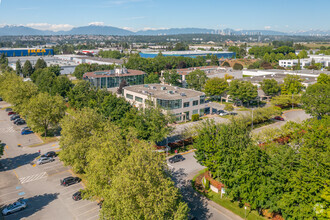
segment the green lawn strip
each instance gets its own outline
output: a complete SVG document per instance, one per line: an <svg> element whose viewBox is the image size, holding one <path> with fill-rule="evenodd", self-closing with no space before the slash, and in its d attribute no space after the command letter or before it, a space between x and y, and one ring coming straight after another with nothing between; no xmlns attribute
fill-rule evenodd
<svg viewBox="0 0 330 220"><path fill-rule="evenodd" d="M203 195L214 202L227 209L234 213L243 218L245 218L245 211L244 207L240 208L238 202L232 202L231 199L225 196L221 197L220 193L216 193L210 190L206 193L201 192L195 188L195 181L197 177L207 171L207 168L204 169L198 172L198 174L193 177L192 181L192 185L194 189L194 190ZM267 219L259 215L257 211L253 210L251 210L248 206L246 212L247 218L245 219L252 220L264 220Z"/></svg>

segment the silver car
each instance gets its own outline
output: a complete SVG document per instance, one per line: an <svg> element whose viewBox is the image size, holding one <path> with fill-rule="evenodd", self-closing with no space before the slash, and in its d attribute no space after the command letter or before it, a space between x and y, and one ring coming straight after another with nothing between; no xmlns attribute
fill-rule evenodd
<svg viewBox="0 0 330 220"><path fill-rule="evenodd" d="M20 199L18 200L12 204L11 204L7 206L2 210L2 214L4 215L8 215L12 213L17 212L26 208L27 206L26 202L22 199Z"/></svg>
<svg viewBox="0 0 330 220"><path fill-rule="evenodd" d="M38 159L37 164L39 165L54 161L55 159L51 157L42 157Z"/></svg>

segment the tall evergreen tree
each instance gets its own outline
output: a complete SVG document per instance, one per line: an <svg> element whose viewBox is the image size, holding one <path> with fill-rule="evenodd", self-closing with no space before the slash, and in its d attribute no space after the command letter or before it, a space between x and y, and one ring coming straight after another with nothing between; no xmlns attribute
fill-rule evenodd
<svg viewBox="0 0 330 220"><path fill-rule="evenodd" d="M20 60L17 60L16 65L16 74L19 75L22 73L22 68Z"/></svg>
<svg viewBox="0 0 330 220"><path fill-rule="evenodd" d="M29 77L31 76L33 72L33 68L30 61L28 59L24 64L22 71L24 77Z"/></svg>

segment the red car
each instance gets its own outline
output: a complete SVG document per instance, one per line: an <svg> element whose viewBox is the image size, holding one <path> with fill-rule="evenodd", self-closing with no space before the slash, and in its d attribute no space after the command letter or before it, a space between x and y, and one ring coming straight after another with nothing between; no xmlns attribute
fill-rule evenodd
<svg viewBox="0 0 330 220"><path fill-rule="evenodd" d="M15 112L11 111L9 113L8 111L8 116L15 114L17 114Z"/></svg>
<svg viewBox="0 0 330 220"><path fill-rule="evenodd" d="M276 120L284 121L284 118L280 117L281 116L277 116L273 118Z"/></svg>

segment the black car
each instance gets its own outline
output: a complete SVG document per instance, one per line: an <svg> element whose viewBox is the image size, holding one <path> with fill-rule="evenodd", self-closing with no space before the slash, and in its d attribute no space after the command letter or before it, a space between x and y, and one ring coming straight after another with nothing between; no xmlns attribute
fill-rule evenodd
<svg viewBox="0 0 330 220"><path fill-rule="evenodd" d="M52 157L52 158L57 156L57 155L54 151L50 151L42 155L40 156L42 157Z"/></svg>
<svg viewBox="0 0 330 220"><path fill-rule="evenodd" d="M20 118L20 116L18 115L14 115L10 117L10 120L13 121L16 119Z"/></svg>
<svg viewBox="0 0 330 220"><path fill-rule="evenodd" d="M2 97L0 97L0 101L3 101Z"/></svg>
<svg viewBox="0 0 330 220"><path fill-rule="evenodd" d="M78 191L72 195L72 199L76 201L78 201L82 199L81 192L82 191Z"/></svg>
<svg viewBox="0 0 330 220"><path fill-rule="evenodd" d="M7 112L11 112L12 110L12 108L6 108L5 111Z"/></svg>
<svg viewBox="0 0 330 220"><path fill-rule="evenodd" d="M22 125L26 124L26 121L23 119L17 121L16 120L14 124L18 125Z"/></svg>
<svg viewBox="0 0 330 220"><path fill-rule="evenodd" d="M62 180L60 180L60 184L64 186L68 186L79 182L81 181L81 179L77 177L73 177L72 176L65 178Z"/></svg>
<svg viewBox="0 0 330 220"><path fill-rule="evenodd" d="M183 159L185 158L181 155L179 154L174 156L170 158L169 159L170 164L171 163L175 163L181 161L185 160Z"/></svg>

